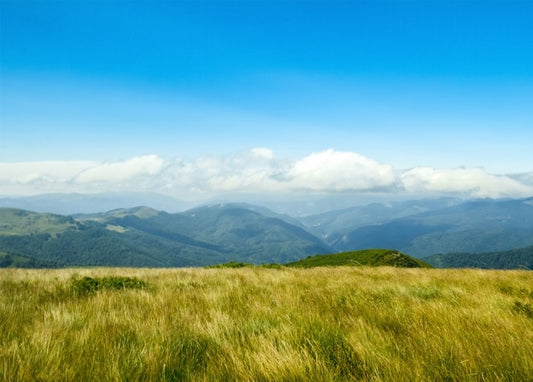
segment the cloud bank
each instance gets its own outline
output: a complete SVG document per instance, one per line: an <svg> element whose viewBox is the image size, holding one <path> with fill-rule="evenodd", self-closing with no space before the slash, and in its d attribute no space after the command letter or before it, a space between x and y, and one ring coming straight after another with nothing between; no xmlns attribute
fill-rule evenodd
<svg viewBox="0 0 533 382"><path fill-rule="evenodd" d="M88 161L0 163L0 195L26 195L47 193L145 191L164 193L179 198L205 198L227 193L282 194L295 193L382 192L410 194L451 195L498 198L503 197L524 197L533 195L533 173L514 175L496 175L487 173L481 168L438 169L427 167L420 167L404 170L395 168L390 164L382 163L354 152L338 151L331 149L314 153L298 159L277 158L269 148L255 148L231 155L218 155L203 156L190 160L162 158L156 155L141 156L115 162L96 162Z"/></svg>

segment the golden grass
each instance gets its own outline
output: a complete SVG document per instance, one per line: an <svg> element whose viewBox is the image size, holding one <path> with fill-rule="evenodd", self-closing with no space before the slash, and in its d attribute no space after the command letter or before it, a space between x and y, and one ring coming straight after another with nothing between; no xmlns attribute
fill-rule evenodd
<svg viewBox="0 0 533 382"><path fill-rule="evenodd" d="M347 267L302 269L272 269L247 267L238 269L136 269L0 270L0 381L72 381L76 380L121 381L189 380L210 381L324 381L347 380L382 381L533 381L533 273L526 271L491 271ZM73 293L70 286L74 275L98 277L111 276L136 277L150 284L146 290L103 290L83 296Z"/></svg>

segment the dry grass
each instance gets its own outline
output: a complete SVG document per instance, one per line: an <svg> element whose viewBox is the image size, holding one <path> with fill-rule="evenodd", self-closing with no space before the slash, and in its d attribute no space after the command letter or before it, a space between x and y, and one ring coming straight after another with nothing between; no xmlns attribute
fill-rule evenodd
<svg viewBox="0 0 533 382"><path fill-rule="evenodd" d="M382 381L533 381L533 273L526 271L439 270L433 269L365 268L267 269L250 267L237 269L143 269L0 270L0 381L62 381L85 380L114 381L186 380L293 381L302 380L323 381L346 380ZM148 289L101 290L83 295L74 293L71 286L73 275L95 277L118 276L135 277L148 283Z"/></svg>

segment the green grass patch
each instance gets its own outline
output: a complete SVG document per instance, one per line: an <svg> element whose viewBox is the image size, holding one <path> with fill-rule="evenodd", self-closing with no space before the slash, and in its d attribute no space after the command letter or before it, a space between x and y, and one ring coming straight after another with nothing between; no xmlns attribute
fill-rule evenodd
<svg viewBox="0 0 533 382"><path fill-rule="evenodd" d="M519 314L522 314L531 319L533 319L533 306L529 303L523 303L519 301L515 301L513 307L513 311Z"/></svg>
<svg viewBox="0 0 533 382"><path fill-rule="evenodd" d="M99 278L95 278L87 276L80 278L73 278L70 283L70 287L74 295L78 296L82 296L95 293L95 292L103 290L110 290L139 289L147 289L148 284L144 281L134 277L116 276L108 276Z"/></svg>

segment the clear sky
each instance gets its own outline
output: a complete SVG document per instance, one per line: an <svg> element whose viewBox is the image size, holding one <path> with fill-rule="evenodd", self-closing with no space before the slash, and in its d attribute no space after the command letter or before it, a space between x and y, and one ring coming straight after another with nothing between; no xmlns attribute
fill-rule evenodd
<svg viewBox="0 0 533 382"><path fill-rule="evenodd" d="M449 182L444 189L454 189L453 182L472 184L467 191L478 188L476 176L506 175L524 195L531 191L531 176L510 179L507 174L533 173L533 1L400 0L338 1L243 0L239 1L92 1L0 0L0 172L0 194L28 192L45 183L44 191L79 190L68 187L100 169L127 172L131 164L147 171L132 174L128 187L141 188L139 174L175 193L195 188L233 191L251 179L236 162L259 158L250 173L264 177L253 187L264 188L264 180L291 179L291 190L316 183L315 189L331 190L389 188L409 188L411 178L423 183L422 190L440 182ZM184 170L203 173L203 178L175 187ZM329 174L326 180L295 176L303 162L308 172ZM90 179L93 185L112 180L101 174ZM377 170L380 165L392 170L395 181ZM381 174L376 182L361 182L371 174ZM316 168L327 160L333 167ZM507 193L479 192L479 196ZM353 173L346 175L344 170L353 165ZM342 180L330 178L338 171Z"/></svg>

